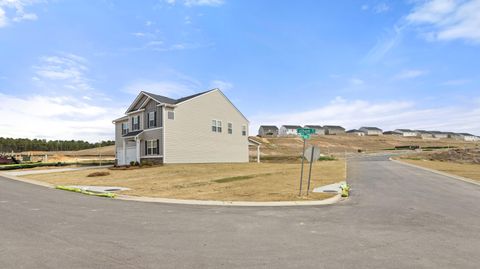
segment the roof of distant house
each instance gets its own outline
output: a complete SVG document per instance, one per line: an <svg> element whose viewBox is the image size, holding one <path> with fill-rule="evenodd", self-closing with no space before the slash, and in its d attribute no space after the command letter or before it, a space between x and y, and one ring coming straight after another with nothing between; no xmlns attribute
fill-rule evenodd
<svg viewBox="0 0 480 269"><path fill-rule="evenodd" d="M346 129L340 126L329 125L325 125L324 128L332 129L336 129L334 128L339 129Z"/></svg>
<svg viewBox="0 0 480 269"><path fill-rule="evenodd" d="M357 129L353 129L346 131L346 133L363 133L363 132Z"/></svg>
<svg viewBox="0 0 480 269"><path fill-rule="evenodd" d="M319 125L305 125L306 128L321 129L323 129L323 127Z"/></svg>
<svg viewBox="0 0 480 269"><path fill-rule="evenodd" d="M273 125L262 125L258 128L265 128L278 130L278 127Z"/></svg>
<svg viewBox="0 0 480 269"><path fill-rule="evenodd" d="M363 129L375 131L383 131L379 128L375 127L362 127L359 129Z"/></svg>
<svg viewBox="0 0 480 269"><path fill-rule="evenodd" d="M301 126L297 125L282 125L282 127L284 127L288 129L294 129L303 128Z"/></svg>

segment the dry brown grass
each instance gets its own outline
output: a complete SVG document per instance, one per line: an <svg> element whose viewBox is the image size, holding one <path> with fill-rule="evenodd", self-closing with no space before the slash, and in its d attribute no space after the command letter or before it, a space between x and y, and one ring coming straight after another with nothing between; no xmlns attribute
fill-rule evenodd
<svg viewBox="0 0 480 269"><path fill-rule="evenodd" d="M201 164L169 165L133 170L94 170L100 172L109 171L110 175L99 178L90 178L86 176L94 171L87 170L49 174L30 175L25 177L58 185L95 185L127 187L132 189L121 193L130 195L168 198L229 201L279 201L308 199L312 200L328 198L332 194L312 194L307 198L297 196L300 172L300 163L281 164L277 163L246 163L242 164ZM312 172L312 186L316 187L337 182L345 179L345 164L343 160L320 162L315 163Z"/></svg>
<svg viewBox="0 0 480 269"><path fill-rule="evenodd" d="M405 159L401 159L401 161L420 166L432 169L451 174L460 176L478 181L480 181L480 164L458 163L437 161L423 160Z"/></svg>

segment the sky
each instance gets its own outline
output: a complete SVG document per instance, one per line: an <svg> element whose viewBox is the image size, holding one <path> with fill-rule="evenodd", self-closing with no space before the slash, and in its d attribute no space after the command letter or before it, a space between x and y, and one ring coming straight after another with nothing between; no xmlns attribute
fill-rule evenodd
<svg viewBox="0 0 480 269"><path fill-rule="evenodd" d="M317 1L313 0L146 0L142 1L24 0L0 0L0 137L20 137L50 139L79 139L93 141L114 139L113 120L120 117L141 90L176 98L219 87L250 121L250 134L256 134L260 124L290 124L341 125L349 129L375 125L386 130L406 128L475 133L480 136L480 0Z"/></svg>

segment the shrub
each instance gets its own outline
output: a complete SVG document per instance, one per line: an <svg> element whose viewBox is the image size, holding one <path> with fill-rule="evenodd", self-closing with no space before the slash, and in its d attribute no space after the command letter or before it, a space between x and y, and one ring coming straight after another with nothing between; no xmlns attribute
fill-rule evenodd
<svg viewBox="0 0 480 269"><path fill-rule="evenodd" d="M90 174L86 176L88 177L92 177L107 176L111 174L108 172L95 172L94 173L90 173Z"/></svg>
<svg viewBox="0 0 480 269"><path fill-rule="evenodd" d="M135 166L135 161L131 161L130 164L130 166Z"/></svg>

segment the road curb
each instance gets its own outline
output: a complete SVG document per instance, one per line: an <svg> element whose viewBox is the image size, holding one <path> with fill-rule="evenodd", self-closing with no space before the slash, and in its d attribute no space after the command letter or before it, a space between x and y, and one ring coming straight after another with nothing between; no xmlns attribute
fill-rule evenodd
<svg viewBox="0 0 480 269"><path fill-rule="evenodd" d="M289 201L267 202L258 202L236 201L225 201L203 200L194 200L180 199L162 198L146 197L142 197L123 195L118 194L116 199L121 200L142 202L157 203L171 204L194 205L224 206L252 207L276 207L299 206L329 205L339 202L342 198L340 194L338 194L333 197L322 200L312 201Z"/></svg>
<svg viewBox="0 0 480 269"><path fill-rule="evenodd" d="M437 174L452 178L458 180L459 180L472 184L479 186L480 186L480 183L468 178L463 177L447 173L432 169L420 166L413 164L408 163L393 159L394 158L389 158L390 161L404 165L408 166L427 171Z"/></svg>
<svg viewBox="0 0 480 269"><path fill-rule="evenodd" d="M334 204L344 199L338 194L333 197L322 200L310 201L290 201L268 202L258 202L236 201L224 201L202 200L173 199L169 198L142 197L117 194L115 200L133 201L140 202L158 203L169 204L192 205L226 206L249 207L277 207L300 206L305 206L328 205ZM22 178L16 176L8 175L4 173L0 173L0 176L13 180L19 181L52 189L55 189L55 185L44 182Z"/></svg>

